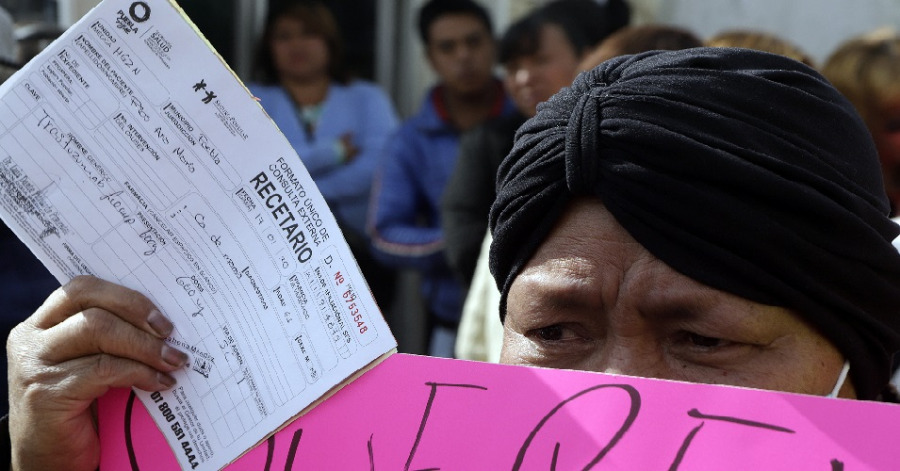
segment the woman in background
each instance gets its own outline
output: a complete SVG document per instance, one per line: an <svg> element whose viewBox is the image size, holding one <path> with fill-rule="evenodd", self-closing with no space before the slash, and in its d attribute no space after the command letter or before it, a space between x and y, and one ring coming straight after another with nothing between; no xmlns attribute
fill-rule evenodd
<svg viewBox="0 0 900 471"><path fill-rule="evenodd" d="M705 41L705 45L711 47L737 47L757 50L781 55L799 61L815 69L816 65L811 57L797 46L783 38L767 32L751 30L727 30L718 33Z"/></svg>
<svg viewBox="0 0 900 471"><path fill-rule="evenodd" d="M370 256L369 243L364 230L372 179L383 146L398 124L398 118L392 104L384 92L374 84L360 80L349 80L342 59L342 42L335 18L323 3L315 2L289 3L269 15L261 42L258 60L260 82L248 86L294 148L332 210L382 310L389 308L394 287L392 272L376 263Z"/></svg>
<svg viewBox="0 0 900 471"><path fill-rule="evenodd" d="M579 71L589 71L605 61L623 55L635 54L655 50L676 50L700 47L704 44L699 37L689 30L674 26L658 24L645 24L625 27L612 34L597 46L593 51L589 52L579 65Z"/></svg>
<svg viewBox="0 0 900 471"><path fill-rule="evenodd" d="M874 139L881 164L885 187L891 203L893 217L900 216L900 35L890 30L879 30L868 34L850 39L842 44L827 58L822 70L823 75L843 94L849 99L863 119Z"/></svg>

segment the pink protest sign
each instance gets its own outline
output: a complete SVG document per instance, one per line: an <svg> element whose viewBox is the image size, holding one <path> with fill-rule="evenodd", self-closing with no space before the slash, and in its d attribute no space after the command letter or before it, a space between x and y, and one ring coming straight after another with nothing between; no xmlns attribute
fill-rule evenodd
<svg viewBox="0 0 900 471"><path fill-rule="evenodd" d="M692 384L582 372L519 367L395 354L228 467L234 470L305 469L451 470L548 469L699 469L883 470L900 468L900 449L895 442L900 433L900 405L831 399L727 387ZM116 390L100 400L100 423L103 470L142 469L177 469L174 454L140 402L126 390ZM197 453L192 448L177 453Z"/></svg>

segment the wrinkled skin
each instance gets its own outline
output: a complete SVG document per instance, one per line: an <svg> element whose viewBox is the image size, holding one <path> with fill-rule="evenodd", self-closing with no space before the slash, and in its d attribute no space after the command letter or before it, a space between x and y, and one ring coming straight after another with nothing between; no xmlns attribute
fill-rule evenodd
<svg viewBox="0 0 900 471"><path fill-rule="evenodd" d="M126 288L91 277L78 277L54 292L36 312L12 331L7 343L10 412L9 419L13 469L38 469L95 470L99 464L99 444L93 407L95 400L112 387L137 387L151 392L170 388L176 383L170 374L187 363L187 355L166 345L163 339L173 332L173 326L145 296Z"/></svg>
<svg viewBox="0 0 900 471"><path fill-rule="evenodd" d="M510 287L501 362L506 363L593 371L712 384L723 384L819 395L830 394L845 360L835 346L793 312L784 308L759 304L707 286L675 271L634 240L598 199L582 199L574 202ZM846 382L839 394L843 397L856 397L851 382Z"/></svg>

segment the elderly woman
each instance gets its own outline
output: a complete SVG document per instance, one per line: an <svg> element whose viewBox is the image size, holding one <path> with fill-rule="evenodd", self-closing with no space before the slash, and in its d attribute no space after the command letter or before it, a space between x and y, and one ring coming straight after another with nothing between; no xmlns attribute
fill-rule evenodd
<svg viewBox="0 0 900 471"><path fill-rule="evenodd" d="M876 400L888 384L892 354L900 348L900 256L890 243L900 231L890 220L876 153L866 128L849 103L814 71L792 59L741 49L702 48L676 52L656 52L614 59L583 75L541 109L518 133L515 147L501 169L498 198L492 210L492 269L501 289L505 327L504 362L581 369L827 395ZM11 406L10 427L14 463L49 468L90 469L96 466L99 446L91 418L91 403L111 386L134 386L151 390L173 386L169 373L184 364L184 358L161 341L173 327L143 295L95 279L81 278L57 291L9 340ZM850 380L840 381L843 365L850 365Z"/></svg>
<svg viewBox="0 0 900 471"><path fill-rule="evenodd" d="M823 395L831 391L845 363L849 363L851 380L842 387L841 396L875 400L889 382L892 355L900 346L900 256L890 243L900 231L888 218L889 206L882 184L877 154L865 127L849 103L813 70L788 58L749 50L700 48L671 53L650 53L611 60L578 78L571 88L560 93L518 132L516 145L500 170L498 197L492 209L492 271L502 291L501 312L506 317L502 362L590 370L708 383L727 384Z"/></svg>

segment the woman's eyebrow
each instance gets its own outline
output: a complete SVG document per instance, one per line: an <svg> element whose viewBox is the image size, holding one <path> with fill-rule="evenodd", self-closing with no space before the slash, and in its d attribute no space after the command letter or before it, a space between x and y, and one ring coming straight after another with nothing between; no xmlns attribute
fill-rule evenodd
<svg viewBox="0 0 900 471"><path fill-rule="evenodd" d="M521 280L532 304L540 303L543 307L552 308L588 308L597 309L602 307L603 301L599 292L600 282L581 271L572 269L561 265L557 265L548 270L524 274Z"/></svg>
<svg viewBox="0 0 900 471"><path fill-rule="evenodd" d="M709 289L685 289L674 292L654 293L650 290L644 304L644 309L640 310L645 318L662 321L675 322L699 320L705 318L705 314L715 310L716 306L722 305L723 301L717 292Z"/></svg>
<svg viewBox="0 0 900 471"><path fill-rule="evenodd" d="M701 317L699 310L696 306L690 306L682 304L673 304L660 309L653 309L643 314L645 318L667 321L686 321L695 320Z"/></svg>

